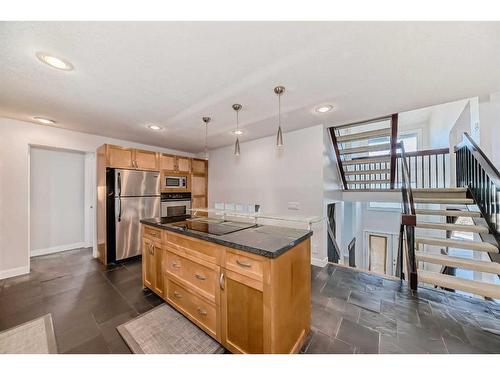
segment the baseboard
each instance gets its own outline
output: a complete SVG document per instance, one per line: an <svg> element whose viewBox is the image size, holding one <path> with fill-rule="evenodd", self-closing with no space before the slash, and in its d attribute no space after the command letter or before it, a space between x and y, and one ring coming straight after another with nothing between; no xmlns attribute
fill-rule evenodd
<svg viewBox="0 0 500 375"><path fill-rule="evenodd" d="M327 257L323 259L311 258L311 264L315 266L322 267L326 266L327 262L328 264L328 259Z"/></svg>
<svg viewBox="0 0 500 375"><path fill-rule="evenodd" d="M0 271L0 280L21 275L27 274L31 271L30 270L29 266L24 266L16 268Z"/></svg>
<svg viewBox="0 0 500 375"><path fill-rule="evenodd" d="M85 242L78 242L80 243L69 244L57 246L52 247L43 249L36 249L31 251L30 256L32 257L50 254L74 249L87 247L87 243Z"/></svg>

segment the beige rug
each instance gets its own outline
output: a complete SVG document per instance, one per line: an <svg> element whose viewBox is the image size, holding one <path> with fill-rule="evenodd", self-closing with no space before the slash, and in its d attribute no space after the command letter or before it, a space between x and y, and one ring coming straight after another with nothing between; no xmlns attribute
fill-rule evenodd
<svg viewBox="0 0 500 375"><path fill-rule="evenodd" d="M54 332L51 314L48 314L41 317L1 332L0 333L0 353L5 354L53 354L57 353L57 347Z"/></svg>
<svg viewBox="0 0 500 375"><path fill-rule="evenodd" d="M217 342L181 314L165 303L116 328L134 354L215 354L224 352L224 348Z"/></svg>

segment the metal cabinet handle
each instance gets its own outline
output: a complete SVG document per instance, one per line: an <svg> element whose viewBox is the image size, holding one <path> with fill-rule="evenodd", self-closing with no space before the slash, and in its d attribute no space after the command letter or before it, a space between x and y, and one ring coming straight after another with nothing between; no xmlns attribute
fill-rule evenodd
<svg viewBox="0 0 500 375"><path fill-rule="evenodd" d="M207 315L207 311L199 307L198 309L197 307L197 312L201 315L205 316Z"/></svg>
<svg viewBox="0 0 500 375"><path fill-rule="evenodd" d="M181 268L181 266L175 262L172 262L172 267L177 268Z"/></svg>
<svg viewBox="0 0 500 375"><path fill-rule="evenodd" d="M221 273L219 280L220 289L223 290L225 289L224 282L224 275L225 274Z"/></svg>
<svg viewBox="0 0 500 375"><path fill-rule="evenodd" d="M243 267L250 268L252 265L249 263L243 262L239 260L236 260L236 263L241 266Z"/></svg>
<svg viewBox="0 0 500 375"><path fill-rule="evenodd" d="M182 294L178 293L180 292L174 291L174 295L175 297L180 299L181 297L182 299Z"/></svg>
<svg viewBox="0 0 500 375"><path fill-rule="evenodd" d="M207 278L206 276L202 275L196 273L195 276L197 279L202 280L206 280Z"/></svg>

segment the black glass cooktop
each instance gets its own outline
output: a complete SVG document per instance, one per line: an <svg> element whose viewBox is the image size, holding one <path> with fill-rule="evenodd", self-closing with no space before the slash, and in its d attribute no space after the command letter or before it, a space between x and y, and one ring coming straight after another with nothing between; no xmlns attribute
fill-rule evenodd
<svg viewBox="0 0 500 375"><path fill-rule="evenodd" d="M218 222L211 222L196 220L186 220L180 222L172 223L173 226L179 227L186 230L191 230L200 232L219 236L231 233L256 226L255 224L247 223L242 223L226 221Z"/></svg>

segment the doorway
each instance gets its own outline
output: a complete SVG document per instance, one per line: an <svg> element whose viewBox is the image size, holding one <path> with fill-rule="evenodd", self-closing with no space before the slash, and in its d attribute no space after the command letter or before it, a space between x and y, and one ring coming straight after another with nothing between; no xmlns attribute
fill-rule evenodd
<svg viewBox="0 0 500 375"><path fill-rule="evenodd" d="M94 237L95 217L94 213L95 189L95 157L93 153L87 153L80 151L31 145L29 152L30 165L29 170L30 181L29 196L30 244L30 257L54 253L78 248L93 247L95 242Z"/></svg>

